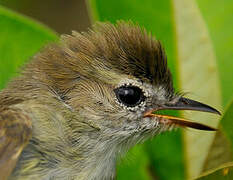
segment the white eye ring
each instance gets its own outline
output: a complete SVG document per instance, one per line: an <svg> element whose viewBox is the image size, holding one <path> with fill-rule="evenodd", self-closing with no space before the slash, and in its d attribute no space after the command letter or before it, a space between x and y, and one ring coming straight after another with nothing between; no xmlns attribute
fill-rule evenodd
<svg viewBox="0 0 233 180"><path fill-rule="evenodd" d="M131 111L135 111L134 112L139 110L144 112L146 104L146 100L149 96L150 92L149 93L150 88L149 86L146 90L144 86L148 84L143 84L141 81L129 79L123 79L114 90L116 97L115 96L116 101L123 109ZM120 100L118 95L117 94L117 89L123 88L124 87L131 87L135 88L139 90L141 94L142 92L142 97L138 98L138 102L133 105L128 105Z"/></svg>

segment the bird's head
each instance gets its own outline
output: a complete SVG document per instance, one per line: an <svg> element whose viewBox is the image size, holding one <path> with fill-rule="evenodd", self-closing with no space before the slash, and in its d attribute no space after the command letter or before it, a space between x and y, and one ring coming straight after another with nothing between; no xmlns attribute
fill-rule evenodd
<svg viewBox="0 0 233 180"><path fill-rule="evenodd" d="M52 46L39 55L38 68L47 73L50 85L67 105L77 114L78 118L74 118L72 123L77 124L80 119L95 129L100 138L110 141L115 140L121 143L128 142L133 144L137 142L160 132L176 126L188 127L205 130L214 130L213 128L197 123L188 121L182 118L159 114L157 110L193 110L209 112L218 114L219 112L207 105L186 98L179 94L175 93L172 81L172 76L168 68L166 55L159 41L156 40L143 29L130 23L123 23L121 22L114 25L108 23L98 24L91 30L85 33L79 33L75 32L71 35L66 35L62 36L62 42L60 46Z"/></svg>

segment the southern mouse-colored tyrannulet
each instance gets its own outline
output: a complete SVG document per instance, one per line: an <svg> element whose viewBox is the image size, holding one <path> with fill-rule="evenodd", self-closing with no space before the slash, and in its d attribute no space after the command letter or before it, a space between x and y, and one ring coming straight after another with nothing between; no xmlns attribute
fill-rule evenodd
<svg viewBox="0 0 233 180"><path fill-rule="evenodd" d="M70 35L62 35L60 44L54 44L47 47L33 57L30 63L26 65L20 76L11 81L5 89L0 92L0 179L27 180L31 179L38 180L61 179L70 180L107 180L114 179L116 162L118 155L139 142L175 126L182 126L205 130L215 130L211 127L176 117L158 114L157 110L165 109L205 111L220 114L217 110L206 105L186 98L174 92L171 74L167 66L166 56L159 42L147 34L145 30L130 23L119 22L116 26L109 23L100 23L94 26L94 30L83 33L74 32Z"/></svg>

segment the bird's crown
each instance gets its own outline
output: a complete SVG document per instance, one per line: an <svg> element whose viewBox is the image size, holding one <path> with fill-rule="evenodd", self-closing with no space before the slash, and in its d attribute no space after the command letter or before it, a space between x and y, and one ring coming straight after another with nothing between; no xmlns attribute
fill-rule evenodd
<svg viewBox="0 0 233 180"><path fill-rule="evenodd" d="M51 78L53 80L57 83L61 81L73 80L79 78L84 78L100 80L109 83L114 83L124 76L131 77L154 85L159 84L164 86L164 88L171 92L173 91L172 80L170 72L167 66L167 61L166 56L160 42L156 40L144 29L130 22L117 22L116 25L108 23L98 23L94 25L93 30L81 33L73 32L72 35L63 35L60 45L53 45L43 51L36 57L39 59L37 67L43 71L47 72ZM39 55L42 58L38 58Z"/></svg>

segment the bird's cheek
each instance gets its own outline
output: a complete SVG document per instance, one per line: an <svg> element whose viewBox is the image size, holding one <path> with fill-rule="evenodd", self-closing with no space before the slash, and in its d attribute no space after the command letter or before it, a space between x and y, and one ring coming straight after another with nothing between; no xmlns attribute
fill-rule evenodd
<svg viewBox="0 0 233 180"><path fill-rule="evenodd" d="M141 119L138 123L138 128L140 131L144 131L156 129L159 125L158 121L156 119L148 117L145 117Z"/></svg>
<svg viewBox="0 0 233 180"><path fill-rule="evenodd" d="M160 133L160 132L168 130L173 128L173 125L166 119L162 119L155 117L144 117L142 121L142 122L141 126L145 128L143 129L147 129L152 131L152 133L158 133L156 132Z"/></svg>

